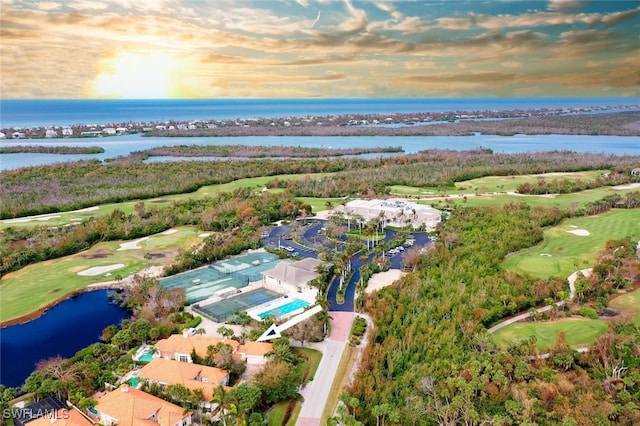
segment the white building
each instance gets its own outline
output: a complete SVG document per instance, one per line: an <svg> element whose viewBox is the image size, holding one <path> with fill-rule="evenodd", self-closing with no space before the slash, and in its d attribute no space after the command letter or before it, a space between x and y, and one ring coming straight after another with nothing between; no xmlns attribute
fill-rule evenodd
<svg viewBox="0 0 640 426"><path fill-rule="evenodd" d="M292 292L318 291L312 286L309 283L320 275L317 271L319 266L326 263L313 258L305 258L305 259L291 263L284 261L279 262L274 268L262 272L265 282Z"/></svg>
<svg viewBox="0 0 640 426"><path fill-rule="evenodd" d="M427 230L434 230L437 225L441 220L441 212L429 206L415 203L402 199L391 199L381 200L379 199L367 200L356 199L349 202L344 206L340 206L335 210L339 213L352 218L361 218L367 222L371 220L384 220L385 225L399 227L403 227L410 224L414 229L424 225Z"/></svg>

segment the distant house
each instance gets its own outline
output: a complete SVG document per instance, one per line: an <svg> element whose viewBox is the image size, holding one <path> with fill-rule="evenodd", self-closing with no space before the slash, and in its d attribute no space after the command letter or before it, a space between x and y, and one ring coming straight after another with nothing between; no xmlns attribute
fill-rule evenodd
<svg viewBox="0 0 640 426"><path fill-rule="evenodd" d="M0 132L0 139L6 139L6 134L2 132Z"/></svg>
<svg viewBox="0 0 640 426"><path fill-rule="evenodd" d="M631 175L634 176L640 176L640 168L635 168L631 170Z"/></svg>
<svg viewBox="0 0 640 426"><path fill-rule="evenodd" d="M65 136L72 136L73 134L74 133L72 128L70 127L64 127L62 130L62 135Z"/></svg>
<svg viewBox="0 0 640 426"><path fill-rule="evenodd" d="M26 137L26 134L23 132L19 132L17 131L12 133L12 138L15 139L22 139Z"/></svg>
<svg viewBox="0 0 640 426"><path fill-rule="evenodd" d="M105 128L101 131L106 135L116 135L117 133L116 129L114 128Z"/></svg>
<svg viewBox="0 0 640 426"><path fill-rule="evenodd" d="M45 133L45 137L48 138L53 138L58 137L58 134L56 130L52 129L46 129Z"/></svg>
<svg viewBox="0 0 640 426"><path fill-rule="evenodd" d="M101 397L94 409L97 413L100 424L107 426L113 425L124 426L148 426L152 425L163 426L189 426L192 422L191 413L186 411L181 407L139 390L131 388L127 385L122 385L121 387Z"/></svg>
<svg viewBox="0 0 640 426"><path fill-rule="evenodd" d="M229 372L219 368L158 358L156 358L140 369L137 373L139 377L165 386L175 384L179 384L191 390L202 389L206 400L211 402L215 389L220 385L227 386L229 381Z"/></svg>
<svg viewBox="0 0 640 426"><path fill-rule="evenodd" d="M262 272L265 282L274 285L288 287L293 291L300 291L311 290L312 286L308 283L319 276L317 270L320 265L325 263L321 261L313 258L305 258L305 259L291 263L283 261L279 262L274 268Z"/></svg>

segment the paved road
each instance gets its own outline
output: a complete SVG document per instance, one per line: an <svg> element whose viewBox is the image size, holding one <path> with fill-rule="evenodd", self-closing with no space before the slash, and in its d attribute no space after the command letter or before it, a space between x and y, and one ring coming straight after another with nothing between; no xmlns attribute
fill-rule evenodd
<svg viewBox="0 0 640 426"><path fill-rule="evenodd" d="M355 317L353 313L345 313L330 313L333 319L331 336L327 339L327 343L321 360L313 380L304 387L301 392L304 398L304 400L297 423L298 426L315 426L320 425L320 419L324 410L344 349L347 345L347 341L352 322Z"/></svg>

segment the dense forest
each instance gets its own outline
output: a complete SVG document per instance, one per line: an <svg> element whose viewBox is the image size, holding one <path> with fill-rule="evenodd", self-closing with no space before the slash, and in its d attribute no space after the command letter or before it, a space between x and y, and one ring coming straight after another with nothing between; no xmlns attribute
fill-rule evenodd
<svg viewBox="0 0 640 426"><path fill-rule="evenodd" d="M0 188L0 219L84 208L98 204L156 197L171 194L192 192L205 185L225 183L242 178L285 174L338 173L321 179L300 179L287 186L295 196L338 197L368 193L381 195L387 193L388 185L399 185L447 187L458 181L492 175L501 175L606 169L613 170L605 184L612 185L640 180L628 172L640 163L639 156L612 156L604 154L586 154L564 151L541 153L509 154L495 154L485 148L471 151L434 150L417 154L367 160L342 158L332 159L262 160L198 162L142 163L131 158L120 158L107 163L93 161L24 168L0 173L4 184ZM286 182L274 181L273 185L286 186Z"/></svg>
<svg viewBox="0 0 640 426"><path fill-rule="evenodd" d="M45 225L31 228L8 228L0 234L0 274L15 270L32 263L65 256L87 249L99 241L125 240L138 238L158 233L175 226L186 225L198 225L201 230L215 232L197 253L186 253L179 256L172 267L173 273L222 258L249 248L256 248L259 237L258 228L280 219L295 217L303 212L310 213L310 206L295 199L288 194L257 193L245 188L228 193L222 193L216 198L191 199L166 206L149 206L142 202L136 203L133 214L127 214L117 209L108 214L90 218L73 226L53 228Z"/></svg>
<svg viewBox="0 0 640 426"><path fill-rule="evenodd" d="M365 301L365 309L373 317L375 328L356 377L349 390L352 396L358 399L357 409L348 416L368 424L378 424L382 417L395 418L398 424L499 424L503 425L538 424L588 425L597 424L618 424L631 425L640 423L640 331L637 324L623 319L611 321L609 331L598 339L591 351L581 355L569 348L560 336L548 360L528 360L527 356L535 353L530 343L514 343L506 351L498 349L489 339L485 328L501 318L539 304L546 298L561 299L560 294L568 290L565 280L542 280L502 270L500 261L509 253L533 245L541 239L542 227L558 223L565 215L562 211L529 207L523 204L509 204L502 207L469 209L457 208L440 228L440 238L435 250L422 258L414 273ZM628 256L636 259L626 278L636 285L640 285L640 278L634 242L610 244L608 248L626 247L615 257ZM609 263L598 276L607 276L613 262Z"/></svg>
<svg viewBox="0 0 640 426"><path fill-rule="evenodd" d="M145 158L156 156L206 157L270 158L308 158L329 157L352 156L380 153L403 153L402 147L341 148L320 148L297 146L264 146L242 145L176 145L157 147L131 153L132 156L141 156Z"/></svg>

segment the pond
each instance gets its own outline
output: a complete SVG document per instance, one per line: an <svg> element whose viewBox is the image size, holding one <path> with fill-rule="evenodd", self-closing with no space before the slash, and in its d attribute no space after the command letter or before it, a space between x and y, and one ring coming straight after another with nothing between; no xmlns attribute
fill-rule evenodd
<svg viewBox="0 0 640 426"><path fill-rule="evenodd" d="M109 291L104 289L84 293L66 300L50 309L40 317L26 323L11 326L0 329L0 381L2 385L14 387L22 385L24 381L35 368L38 361L56 356L71 357L79 350L93 343L98 342L103 329L112 324L118 324L124 319L128 318L128 313L115 304L110 303Z"/></svg>

